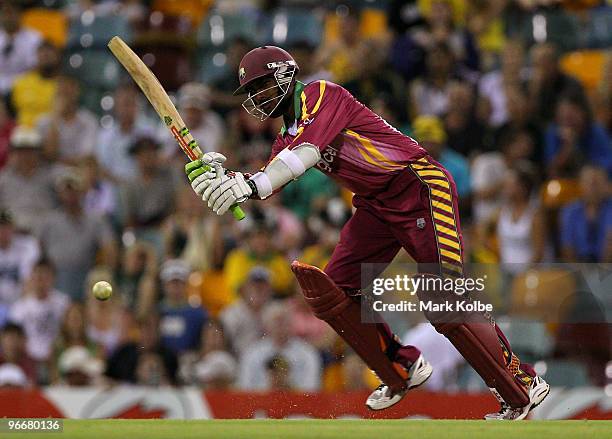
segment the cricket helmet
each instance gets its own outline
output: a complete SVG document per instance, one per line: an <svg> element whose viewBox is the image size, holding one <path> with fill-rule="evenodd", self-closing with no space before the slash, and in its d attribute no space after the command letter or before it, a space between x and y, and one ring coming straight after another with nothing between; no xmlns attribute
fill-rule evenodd
<svg viewBox="0 0 612 439"><path fill-rule="evenodd" d="M292 56L287 51L275 46L262 46L249 51L241 60L238 72L240 86L233 95L248 94L248 98L243 102L243 106L247 112L263 121L269 117L276 110L291 88L299 68ZM267 77L274 78L276 84L261 90L248 90L249 86L258 80ZM261 95L266 93L273 89L279 90L273 97L269 97L262 102Z"/></svg>

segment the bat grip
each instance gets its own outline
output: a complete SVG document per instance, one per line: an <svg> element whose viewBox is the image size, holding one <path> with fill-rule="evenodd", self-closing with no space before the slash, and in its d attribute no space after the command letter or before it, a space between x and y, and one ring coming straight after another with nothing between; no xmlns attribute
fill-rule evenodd
<svg viewBox="0 0 612 439"><path fill-rule="evenodd" d="M246 216L244 212L239 205L236 204L232 206L231 205L230 209L235 219L239 221L245 218ZM209 167L211 166L205 165L204 168L205 171L209 171L213 168Z"/></svg>

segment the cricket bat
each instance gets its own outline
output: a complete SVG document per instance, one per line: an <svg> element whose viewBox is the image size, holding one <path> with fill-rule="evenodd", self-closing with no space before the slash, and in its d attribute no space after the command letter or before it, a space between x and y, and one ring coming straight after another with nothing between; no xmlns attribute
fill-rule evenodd
<svg viewBox="0 0 612 439"><path fill-rule="evenodd" d="M197 142L193 137L164 89L156 77L142 61L120 37L116 36L109 41L108 46L112 53L128 72L132 78L136 82L163 122L170 131L183 151L192 161L200 158L203 154ZM241 220L246 216L238 205L234 205L230 208L236 220Z"/></svg>

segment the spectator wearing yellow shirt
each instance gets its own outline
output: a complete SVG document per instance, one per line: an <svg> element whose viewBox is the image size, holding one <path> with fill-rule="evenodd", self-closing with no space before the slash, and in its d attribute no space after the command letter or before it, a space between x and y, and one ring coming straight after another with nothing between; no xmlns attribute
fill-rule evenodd
<svg viewBox="0 0 612 439"><path fill-rule="evenodd" d="M249 231L244 245L231 251L226 258L224 269L225 276L227 283L234 293L238 292L239 287L243 284L249 271L256 266L261 266L270 271L272 287L276 295L285 296L292 292L293 275L290 270L288 261L282 253L274 249L272 245L272 231L270 227L259 224Z"/></svg>
<svg viewBox="0 0 612 439"><path fill-rule="evenodd" d="M11 96L12 103L16 113L18 124L31 127L34 127L39 117L51 111L53 107L52 103L56 92L58 69L61 57L58 49L52 43L45 41L39 47L37 52L38 62L36 69L22 75L15 80Z"/></svg>

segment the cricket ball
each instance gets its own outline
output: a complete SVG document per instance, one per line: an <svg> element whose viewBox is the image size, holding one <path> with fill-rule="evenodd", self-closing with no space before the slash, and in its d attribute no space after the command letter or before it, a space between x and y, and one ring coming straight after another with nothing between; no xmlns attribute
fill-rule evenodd
<svg viewBox="0 0 612 439"><path fill-rule="evenodd" d="M96 299L103 301L107 300L111 297L112 293L112 287L109 282L105 281L99 281L93 286L92 290L94 295Z"/></svg>

